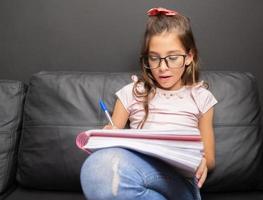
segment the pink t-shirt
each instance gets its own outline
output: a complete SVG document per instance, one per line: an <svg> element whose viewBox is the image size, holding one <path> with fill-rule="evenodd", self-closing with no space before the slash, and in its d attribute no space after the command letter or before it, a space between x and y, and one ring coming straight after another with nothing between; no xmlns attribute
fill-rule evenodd
<svg viewBox="0 0 263 200"><path fill-rule="evenodd" d="M213 106L217 103L217 101L211 92L203 86L203 82L200 82L196 85L191 87L189 86L184 86L177 90L173 91L169 91L158 88L156 89L156 93L152 100L149 103L149 114L143 128L146 129L167 130L171 130L198 129L198 119ZM144 115L144 111L143 106L139 99L133 95L133 89L134 83L130 83L119 90L116 94L129 114L130 128L136 129L140 123ZM140 86L140 89L143 89L143 86Z"/></svg>

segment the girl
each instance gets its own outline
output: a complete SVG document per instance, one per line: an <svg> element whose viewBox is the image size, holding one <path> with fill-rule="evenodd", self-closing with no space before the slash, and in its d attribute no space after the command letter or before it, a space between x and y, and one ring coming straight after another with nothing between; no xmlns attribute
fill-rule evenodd
<svg viewBox="0 0 263 200"><path fill-rule="evenodd" d="M212 169L215 166L213 124L213 107L217 102L213 95L205 88L203 82L198 82L198 54L191 28L189 19L182 15L174 11L161 8L153 8L148 11L149 18L147 24L144 41L142 48L141 57L142 76L140 79L133 77L133 83L127 85L117 92L117 100L114 109L112 118L115 127L108 125L104 128L124 128L129 118L131 128L160 129L180 129L195 128L199 130L204 144L204 157L196 172L196 177L191 179L181 176L173 167L154 158L146 156L136 152L120 148L109 148L97 151L90 155L82 166L81 173L81 182L84 193L88 200L109 200L113 199L120 200L175 200L173 199L186 200L201 199L199 189L203 184L206 178L208 170Z"/></svg>

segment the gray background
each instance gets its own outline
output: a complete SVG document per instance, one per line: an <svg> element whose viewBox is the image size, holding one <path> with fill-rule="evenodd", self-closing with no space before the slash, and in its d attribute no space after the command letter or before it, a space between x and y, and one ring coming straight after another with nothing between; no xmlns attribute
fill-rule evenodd
<svg viewBox="0 0 263 200"><path fill-rule="evenodd" d="M193 31L200 51L202 69L217 70L246 71L253 73L258 81L262 106L263 76L262 62L263 52L263 1L259 0L205 0L199 1L191 0L92 0L0 0L0 79L16 79L27 82L32 74L42 70L66 70L89 71L106 71L111 72L139 70L138 59L146 17L145 11L152 7L162 6L177 10L191 18Z"/></svg>

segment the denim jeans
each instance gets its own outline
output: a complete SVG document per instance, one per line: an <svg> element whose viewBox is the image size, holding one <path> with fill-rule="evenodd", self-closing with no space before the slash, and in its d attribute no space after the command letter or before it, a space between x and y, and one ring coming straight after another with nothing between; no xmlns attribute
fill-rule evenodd
<svg viewBox="0 0 263 200"><path fill-rule="evenodd" d="M199 190L194 180L196 179L186 179L178 174L173 167L159 160L136 152L121 148L108 148L99 150L91 154L84 163L81 169L81 184L85 197L89 200L178 200L197 200L201 199Z"/></svg>

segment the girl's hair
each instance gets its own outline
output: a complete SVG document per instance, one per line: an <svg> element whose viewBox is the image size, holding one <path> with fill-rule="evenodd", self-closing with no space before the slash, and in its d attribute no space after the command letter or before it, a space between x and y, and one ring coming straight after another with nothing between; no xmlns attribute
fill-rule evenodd
<svg viewBox="0 0 263 200"><path fill-rule="evenodd" d="M144 36L144 40L141 51L141 56L140 61L142 70L142 74L139 80L135 84L133 90L133 94L140 99L144 107L145 115L138 127L139 128L143 128L144 124L147 119L149 112L149 108L148 104L150 99L155 95L156 87L157 83L153 77L151 70L144 67L143 56L148 55L149 50L149 46L150 40L153 36L158 35L164 32L172 33L175 32L179 38L185 49L186 53L193 53L193 60L190 65L186 66L186 68L182 76L182 81L183 85L192 85L199 81L198 58L198 52L193 35L190 24L190 19L180 14L176 13L176 14L172 16L168 16L163 14L158 14L153 16L149 16L146 27L146 30ZM138 84L144 84L144 90L138 90Z"/></svg>

